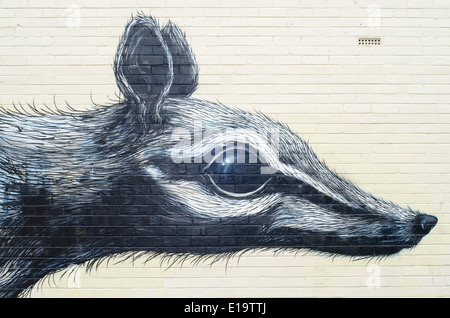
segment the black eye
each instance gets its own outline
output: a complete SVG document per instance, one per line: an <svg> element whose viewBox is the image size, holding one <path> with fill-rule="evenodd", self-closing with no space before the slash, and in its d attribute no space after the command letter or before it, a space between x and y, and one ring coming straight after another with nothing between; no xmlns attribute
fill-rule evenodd
<svg viewBox="0 0 450 318"><path fill-rule="evenodd" d="M267 163L265 163L262 156L252 147L247 146L245 147L229 147L216 155L203 171L208 175L211 182L217 190L225 194L235 197L244 197L261 191L267 184L273 180L272 170Z"/></svg>

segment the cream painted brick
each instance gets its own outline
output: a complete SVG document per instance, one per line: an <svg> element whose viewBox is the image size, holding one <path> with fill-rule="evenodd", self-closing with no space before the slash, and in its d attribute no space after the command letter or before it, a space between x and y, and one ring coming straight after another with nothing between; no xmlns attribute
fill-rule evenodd
<svg viewBox="0 0 450 318"><path fill-rule="evenodd" d="M450 195L449 189L450 93L446 84L450 79L449 1L395 0L381 3L381 28L367 28L368 7L375 2L368 0L328 1L324 0L198 1L80 1L81 28L67 28L68 8L74 1L44 1L2 0L0 4L0 103L5 106L20 102L44 102L52 106L54 93L59 106L65 101L80 108L92 106L89 93L98 104L106 103L117 92L111 66L119 37L127 20L140 9L159 18L162 24L170 18L184 28L200 65L200 87L194 96L267 113L285 123L307 140L322 159L346 177L377 195L437 215L440 220L439 226L414 249L375 263L380 266L382 288L372 290L366 286L367 261L331 260L320 256L286 253L274 258L271 252L240 256L239 261L231 259L226 272L225 264L176 267L174 271L162 271L159 263L117 265L114 269L100 268L97 273L83 274L81 289L67 289L66 279L61 280L59 293L53 288L46 288L35 296L56 295L99 296L181 296L324 297L328 296L423 297L449 297L450 248L448 242L450 231L448 214ZM381 47L357 47L357 37L382 37Z"/></svg>
<svg viewBox="0 0 450 318"><path fill-rule="evenodd" d="M1 4L2 8L22 8L27 7L28 1L26 0L2 0Z"/></svg>

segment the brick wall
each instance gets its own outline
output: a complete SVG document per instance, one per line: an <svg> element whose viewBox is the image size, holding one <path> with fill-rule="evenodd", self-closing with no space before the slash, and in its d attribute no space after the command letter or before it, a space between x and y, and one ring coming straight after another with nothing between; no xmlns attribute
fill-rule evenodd
<svg viewBox="0 0 450 318"><path fill-rule="evenodd" d="M415 248L381 261L358 261L343 257L332 258L300 252L275 255L270 251L250 253L215 263L172 262L160 258L117 261L120 257L99 264L97 269L87 271L85 265L58 273L43 280L30 296L207 296L229 297L404 296L449 296L450 233L448 212L450 205L450 88L450 3L442 0L398 0L386 2L353 0L204 1L64 1L0 0L0 102L5 108L20 102L64 106L66 102L78 109L90 108L92 104L110 104L118 92L111 67L119 38L127 21L138 11L153 15L163 24L169 19L177 23L185 32L200 67L200 85L194 96L236 107L261 111L287 124L307 141L318 155L334 170L367 191L403 206L435 215L439 218L438 226ZM358 46L358 38L381 38L381 45Z"/></svg>

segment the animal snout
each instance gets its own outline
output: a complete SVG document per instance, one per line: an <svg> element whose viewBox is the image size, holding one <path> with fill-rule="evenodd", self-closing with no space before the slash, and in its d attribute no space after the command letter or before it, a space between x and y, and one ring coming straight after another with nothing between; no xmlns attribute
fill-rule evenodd
<svg viewBox="0 0 450 318"><path fill-rule="evenodd" d="M437 224L438 220L437 218L431 215L424 214L420 214L416 216L415 221L413 228L414 233L416 234L425 235L429 233L436 224Z"/></svg>

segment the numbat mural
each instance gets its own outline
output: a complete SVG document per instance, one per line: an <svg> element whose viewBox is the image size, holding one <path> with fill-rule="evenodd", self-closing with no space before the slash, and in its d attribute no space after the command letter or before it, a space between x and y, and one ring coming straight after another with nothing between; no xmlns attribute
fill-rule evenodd
<svg viewBox="0 0 450 318"><path fill-rule="evenodd" d="M351 256L385 256L415 246L438 223L435 217L400 207L370 195L334 173L321 163L308 145L285 126L261 114L250 113L203 100L190 98L198 83L198 70L195 58L181 30L171 22L161 28L153 18L140 15L129 21L119 45L114 63L114 72L123 100L111 106L100 107L84 112L3 112L0 116L0 172L1 225L0 294L5 297L12 297L32 286L41 278L58 269L124 252L150 252L169 255L231 255L236 252L259 248L300 249Z"/></svg>

